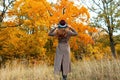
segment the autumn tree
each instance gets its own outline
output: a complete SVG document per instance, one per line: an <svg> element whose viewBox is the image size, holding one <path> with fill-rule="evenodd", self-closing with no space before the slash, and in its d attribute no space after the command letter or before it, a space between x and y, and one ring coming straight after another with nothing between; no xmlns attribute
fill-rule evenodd
<svg viewBox="0 0 120 80"><path fill-rule="evenodd" d="M113 37L113 33L120 29L120 18L119 20L120 13L119 15L120 11L119 9L120 7L119 8L120 3L119 5L120 1L118 0L100 0L98 1L94 0L90 0L87 2L92 4L93 5L87 4L85 3L88 3L82 0L86 5L88 5L89 10L93 12L98 16L94 17L92 25L103 29L109 36L110 46L112 54L114 58L116 57L115 44L115 42Z"/></svg>
<svg viewBox="0 0 120 80"><path fill-rule="evenodd" d="M82 5L77 5L73 2L75 1L64 0L60 0L56 3L55 4L51 4L45 0L16 0L13 5L8 11L7 17L12 18L8 20L3 22L2 21L2 26L5 26L5 28L1 30L0 35L0 55L9 56L7 57L11 56L19 58L25 58L29 56L32 57L30 56L37 58L37 57L42 60L44 60L44 56L46 59L46 56L50 58L48 58L49 60L47 61L51 61L52 58L46 53L54 53L50 50L52 49L55 50L55 47L57 43L55 38L51 38L47 36L49 28L54 25L58 24L59 20L63 19L66 20L67 23L76 29L78 33L78 37L71 39L71 41L70 41L72 49L75 53L80 54L83 46L87 46L89 44L93 44L94 42L91 36L90 37L90 33L96 32L96 29L89 26L88 25L90 16L87 8ZM55 42L53 45L53 41Z"/></svg>
<svg viewBox="0 0 120 80"><path fill-rule="evenodd" d="M55 4L51 4L52 7L51 8L47 8L50 16L49 20L51 25L55 26L53 25L58 24L58 22L62 19L66 20L67 23L76 29L78 33L78 37L75 38L70 40L72 50L76 53L80 55L81 53L85 53L86 52L84 47L82 46L87 46L89 44L95 43L94 42L90 34L91 33L96 32L96 29L92 27L91 27L87 24L89 24L89 21L90 15L87 8L81 4L82 5L76 5L74 1L66 0L58 0L60 1Z"/></svg>
<svg viewBox="0 0 120 80"><path fill-rule="evenodd" d="M46 10L45 10L46 8L44 4L42 3L44 2L46 4L50 4L44 0L42 1L36 0L18 0L13 4L12 8L9 9L7 13L7 17L11 18L7 20L2 22L2 26L6 27L3 29L1 29L0 36L0 56L1 54L3 58L18 58L33 57L37 56L42 58L43 56L44 58L45 51L44 46L46 42L47 38L47 32L46 28L48 24L47 17L48 19L48 14Z"/></svg>
<svg viewBox="0 0 120 80"><path fill-rule="evenodd" d="M17 1L15 0L0 0L0 6L2 7L0 13L0 22L2 22L5 17L5 15L9 9L13 4L13 2Z"/></svg>

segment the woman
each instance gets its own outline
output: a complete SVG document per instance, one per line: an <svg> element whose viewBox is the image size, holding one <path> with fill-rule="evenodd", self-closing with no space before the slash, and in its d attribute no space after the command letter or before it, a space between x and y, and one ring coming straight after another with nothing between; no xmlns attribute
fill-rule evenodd
<svg viewBox="0 0 120 80"><path fill-rule="evenodd" d="M70 47L68 42L71 36L76 36L77 34L77 32L71 27L66 24L65 20L61 20L58 25L58 27L56 27L50 30L51 31L47 34L50 36L56 36L58 39L58 45L56 49L56 52L54 64L54 73L58 74L61 70L62 72L62 74L63 80L66 80L67 79L67 75L70 71L71 73L71 65L70 61L71 63L70 58Z"/></svg>

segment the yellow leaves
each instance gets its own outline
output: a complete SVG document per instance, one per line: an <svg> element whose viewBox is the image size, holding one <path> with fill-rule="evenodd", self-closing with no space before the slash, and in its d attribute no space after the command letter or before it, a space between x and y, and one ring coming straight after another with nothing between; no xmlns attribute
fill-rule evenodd
<svg viewBox="0 0 120 80"><path fill-rule="evenodd" d="M91 37L87 34L80 34L79 38L80 42L84 43L85 45L89 44L93 44L94 42Z"/></svg>
<svg viewBox="0 0 120 80"><path fill-rule="evenodd" d="M15 27L16 28L7 28L9 29L8 34L9 34L9 38L8 43L12 44L13 46L17 48L19 46L18 42L19 44L20 38L21 37L25 34L19 30L19 29Z"/></svg>
<svg viewBox="0 0 120 80"><path fill-rule="evenodd" d="M4 44L2 42L6 40L8 37L7 31L5 30L0 30L0 36L1 34L0 39L0 44ZM5 36L2 36L3 35Z"/></svg>
<svg viewBox="0 0 120 80"><path fill-rule="evenodd" d="M4 41L1 42L4 43L1 45L2 47L1 53L5 54L5 55L15 55L13 54L14 52L17 51L18 47L19 47L19 41L20 41L20 37L22 37L22 35L24 35L24 33L20 31L19 30L18 28L15 27L9 27L4 29L4 31L7 34L3 35L1 34L0 36L3 36L6 37ZM7 53L7 54L6 54Z"/></svg>
<svg viewBox="0 0 120 80"><path fill-rule="evenodd" d="M117 54L120 54L120 44L117 44L116 47Z"/></svg>
<svg viewBox="0 0 120 80"><path fill-rule="evenodd" d="M30 25L32 22L29 20L24 20L24 24L26 25Z"/></svg>
<svg viewBox="0 0 120 80"><path fill-rule="evenodd" d="M1 53L6 53L10 52L8 53L12 55L18 54L20 56L34 54L42 55L45 54L45 50L46 51L44 47L45 44L47 39L46 34L45 32L39 32L38 35L40 36L36 36L36 34L30 35L27 34L19 29L20 28L14 27L16 28L7 28L6 31L8 31L7 34L8 36L5 42L4 43L3 47L4 45L4 47L2 51L4 51Z"/></svg>
<svg viewBox="0 0 120 80"><path fill-rule="evenodd" d="M49 25L48 18L49 18L48 7L50 6L49 3L44 0L20 0L15 2L13 10L9 11L12 13L12 11L13 11L17 12L15 14L17 18L21 17L22 18L21 21L23 18L24 23L22 23L29 27L37 27L41 25L47 25L48 26Z"/></svg>
<svg viewBox="0 0 120 80"><path fill-rule="evenodd" d="M78 36L75 38L71 39L71 45L75 47L71 47L75 50L78 50L79 48L80 43L83 43L84 46L87 46L89 44L93 44L94 42L92 38L89 34L89 32L91 33L96 32L96 29L95 28L91 28L89 25L88 27L90 15L87 8L84 6L76 6L72 1L66 0L62 0L56 4L52 5L52 8L50 9L50 13L53 15L49 17L49 20L51 25L55 24L59 24L57 23L62 19L64 19L68 24L69 25L70 25L75 28L75 29L78 33Z"/></svg>
<svg viewBox="0 0 120 80"><path fill-rule="evenodd" d="M54 9L49 11L53 14L52 15L50 19L52 19L51 23L52 22L51 24L56 23L57 23L62 19L68 20L66 19L72 16L68 14L71 14L69 13L65 13L70 10L66 10L70 8L69 7L71 3L72 2L70 2L67 0L63 0L59 3L61 4L56 4L56 5L52 7L55 7L51 9ZM57 21L55 20L53 19L57 19Z"/></svg>
<svg viewBox="0 0 120 80"><path fill-rule="evenodd" d="M3 27L7 27L7 26L11 27L15 27L15 22L11 21L7 22L3 22L2 25Z"/></svg>
<svg viewBox="0 0 120 80"><path fill-rule="evenodd" d="M53 16L57 18L57 17L61 17L58 19L63 19L67 20L67 18L70 18L73 22L74 18L71 17L77 17L81 14L86 14L88 16L87 19L89 18L88 10L83 6L79 9L77 6L74 6L73 2L66 0L61 0L61 1L58 5L57 3L55 7L54 5L55 12L54 10L52 11L53 15ZM54 12L53 13L53 11L54 11ZM71 18L72 18L73 19L71 19Z"/></svg>
<svg viewBox="0 0 120 80"><path fill-rule="evenodd" d="M14 10L9 10L8 15L10 17L14 15L16 15L16 11Z"/></svg>
<svg viewBox="0 0 120 80"><path fill-rule="evenodd" d="M92 28L89 26L88 25L90 16L89 15L88 9L83 6L81 7L75 6L73 2L68 0L62 0L56 4L51 4L51 5L45 0L17 0L14 4L14 8L9 11L9 15L7 15L11 17L15 17L12 21L8 21L3 23L2 25L7 26L14 26L19 23L23 23L20 26L16 27L7 28L3 31L0 34L0 41L3 41L2 45L0 42L0 45L5 48L4 49L2 52L2 53L6 52L7 53L9 52L14 55L14 53L18 54L20 56L31 55L47 55L44 53L53 53L53 52L58 43L57 44L57 39L53 39L54 43L52 45L50 42L50 45L46 45L47 39L49 38L47 35L48 26L50 26L54 24L58 24L58 22L62 19L66 20L69 26L70 25L75 28L75 29L78 33L78 36L74 38L72 38L70 42L72 46L73 50L78 51L80 47L81 44L86 45L93 43L92 39L86 31L89 32L96 32L96 29ZM51 52L47 52L46 48L43 46L47 46L47 49L49 49L49 51L51 51L51 44L54 49L52 49L53 51ZM98 51L93 51L96 52ZM3 36L4 35L6 36Z"/></svg>
<svg viewBox="0 0 120 80"><path fill-rule="evenodd" d="M73 50L77 51L79 46L77 43L77 38L75 39L71 39L70 43L71 47L72 49L73 47Z"/></svg>

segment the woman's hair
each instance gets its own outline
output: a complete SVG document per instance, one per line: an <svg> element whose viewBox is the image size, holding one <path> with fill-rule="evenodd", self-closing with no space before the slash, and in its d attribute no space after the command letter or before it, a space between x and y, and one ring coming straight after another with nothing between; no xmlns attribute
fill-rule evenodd
<svg viewBox="0 0 120 80"><path fill-rule="evenodd" d="M66 30L67 26L66 24L68 24L64 21L66 20L60 20L58 27L58 28L57 32L56 30L57 36L59 39L66 38L67 34L67 28ZM64 27L59 27L59 26L63 26Z"/></svg>
<svg viewBox="0 0 120 80"><path fill-rule="evenodd" d="M60 39L68 37L67 36L67 29L63 28L62 29L58 29L56 32L56 36Z"/></svg>

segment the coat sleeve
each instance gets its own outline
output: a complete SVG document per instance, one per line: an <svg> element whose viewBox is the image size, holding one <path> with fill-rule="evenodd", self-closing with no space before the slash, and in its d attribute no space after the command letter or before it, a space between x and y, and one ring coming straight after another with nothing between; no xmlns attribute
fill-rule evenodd
<svg viewBox="0 0 120 80"><path fill-rule="evenodd" d="M52 29L51 29L48 34L48 36L55 36L56 33L55 32L56 28Z"/></svg>
<svg viewBox="0 0 120 80"><path fill-rule="evenodd" d="M72 27L69 32L69 35L72 36L76 36L78 34Z"/></svg>

